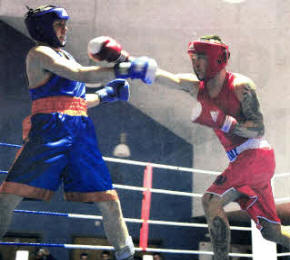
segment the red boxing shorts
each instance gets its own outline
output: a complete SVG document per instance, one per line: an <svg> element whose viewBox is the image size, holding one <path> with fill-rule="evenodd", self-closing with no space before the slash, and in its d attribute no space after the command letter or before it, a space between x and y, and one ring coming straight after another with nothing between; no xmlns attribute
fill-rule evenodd
<svg viewBox="0 0 290 260"><path fill-rule="evenodd" d="M79 110L74 108L70 114L65 114L57 112L44 114L38 113L32 116L29 121L30 125L23 130L29 134L24 134L26 140L24 145L18 153L5 181L1 184L0 193L10 193L29 198L48 200L63 182L64 191L66 200L74 201L93 202L111 200L118 200L117 192L113 189L110 175L105 163L99 150L94 125L90 118L85 115L83 109ZM57 102L63 106L64 102Z"/></svg>
<svg viewBox="0 0 290 260"><path fill-rule="evenodd" d="M248 149L239 154L235 160L229 164L228 168L220 175L216 179L214 183L210 186L206 192L220 196L232 189L234 189L245 195L241 198L237 200L242 209L247 211L250 216L255 222L258 229L263 229L258 218L262 218L270 222L279 224L280 220L277 214L274 200L271 185L271 179L274 173L275 167L275 158L273 149L269 148L261 148L259 149Z"/></svg>

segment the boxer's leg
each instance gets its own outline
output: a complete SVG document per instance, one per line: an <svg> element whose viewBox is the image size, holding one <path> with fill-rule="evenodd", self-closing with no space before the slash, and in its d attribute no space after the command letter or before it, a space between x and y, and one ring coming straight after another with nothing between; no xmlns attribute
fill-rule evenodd
<svg viewBox="0 0 290 260"><path fill-rule="evenodd" d="M275 223L272 223L262 218L260 218L259 221L262 227L261 233L264 238L270 241L272 241L278 243L287 248L290 249L290 228L288 228L279 224Z"/></svg>
<svg viewBox="0 0 290 260"><path fill-rule="evenodd" d="M0 196L0 240L4 236L8 229L12 218L13 211L22 200L23 198L17 195L5 193L1 193Z"/></svg>
<svg viewBox="0 0 290 260"><path fill-rule="evenodd" d="M133 259L134 251L134 245L130 236L129 235L123 216L119 200L113 200L109 201L105 201L96 203L100 209L102 213L104 227L107 238L116 250L115 254L117 260L126 259Z"/></svg>
<svg viewBox="0 0 290 260"><path fill-rule="evenodd" d="M223 208L224 206L240 197L242 194L233 189L221 196L216 195L208 193L204 194L202 199L202 203L205 213L207 220L210 235L214 253L214 260L228 260L229 249L230 243L230 228L228 220Z"/></svg>

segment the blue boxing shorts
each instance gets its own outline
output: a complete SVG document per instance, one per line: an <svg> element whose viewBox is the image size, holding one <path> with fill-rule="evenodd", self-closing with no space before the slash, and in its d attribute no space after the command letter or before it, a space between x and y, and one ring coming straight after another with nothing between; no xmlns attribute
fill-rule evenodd
<svg viewBox="0 0 290 260"><path fill-rule="evenodd" d="M56 112L45 114L40 113L33 115L30 119L31 126L25 143L17 155L9 171L6 179L0 187L0 193L10 193L25 197L38 199L49 200L53 194L59 187L63 183L65 195L65 199L73 201L93 202L119 199L117 193L113 188L110 175L105 163L99 150L94 125L90 118L86 116L80 116L70 115Z"/></svg>

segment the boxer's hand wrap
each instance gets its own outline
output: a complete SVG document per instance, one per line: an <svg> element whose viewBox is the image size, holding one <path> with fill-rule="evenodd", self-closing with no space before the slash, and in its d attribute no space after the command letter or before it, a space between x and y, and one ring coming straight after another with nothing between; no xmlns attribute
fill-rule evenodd
<svg viewBox="0 0 290 260"><path fill-rule="evenodd" d="M197 102L194 107L193 110L192 120L194 123L198 123L212 128L217 128L226 133L229 133L237 124L237 120L233 117L229 115L227 115L219 108L213 104L211 104L204 100L200 101L202 102L195 101Z"/></svg>
<svg viewBox="0 0 290 260"><path fill-rule="evenodd" d="M127 61L129 57L129 55L126 51L122 50L122 46L115 40L107 36L102 36L92 39L88 44L88 54L91 59L97 62L100 61L104 61L117 63Z"/></svg>
<svg viewBox="0 0 290 260"><path fill-rule="evenodd" d="M133 60L129 62L125 62L119 63L115 65L115 76L118 78L122 78L141 79L144 83L148 84L152 84L154 81L157 68L157 64L155 60L154 59L143 56L143 57L136 58Z"/></svg>
<svg viewBox="0 0 290 260"><path fill-rule="evenodd" d="M96 92L100 99L100 103L106 103L120 101L118 100L124 101L128 101L130 96L130 90L129 85L127 81L123 79L116 79L112 81L111 81L103 88L97 91Z"/></svg>

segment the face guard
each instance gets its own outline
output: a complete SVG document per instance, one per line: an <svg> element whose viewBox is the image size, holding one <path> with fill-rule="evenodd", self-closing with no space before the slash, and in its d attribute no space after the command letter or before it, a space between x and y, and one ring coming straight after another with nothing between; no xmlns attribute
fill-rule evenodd
<svg viewBox="0 0 290 260"><path fill-rule="evenodd" d="M227 65L230 55L229 50L227 45L220 43L215 42L217 41L208 41L198 40L200 41L195 41L189 42L188 47L188 53L191 57L194 54L201 55L205 55L207 56L208 64L205 77L202 81L206 80L206 81L212 78Z"/></svg>
<svg viewBox="0 0 290 260"><path fill-rule="evenodd" d="M58 39L55 33L53 26L54 21L59 19L66 20L70 19L68 15L64 8L62 8L50 5L45 5L47 6L42 6L36 9L29 9L25 17L25 23L31 37L36 41L40 42L45 43L52 47L63 47L64 45Z"/></svg>

